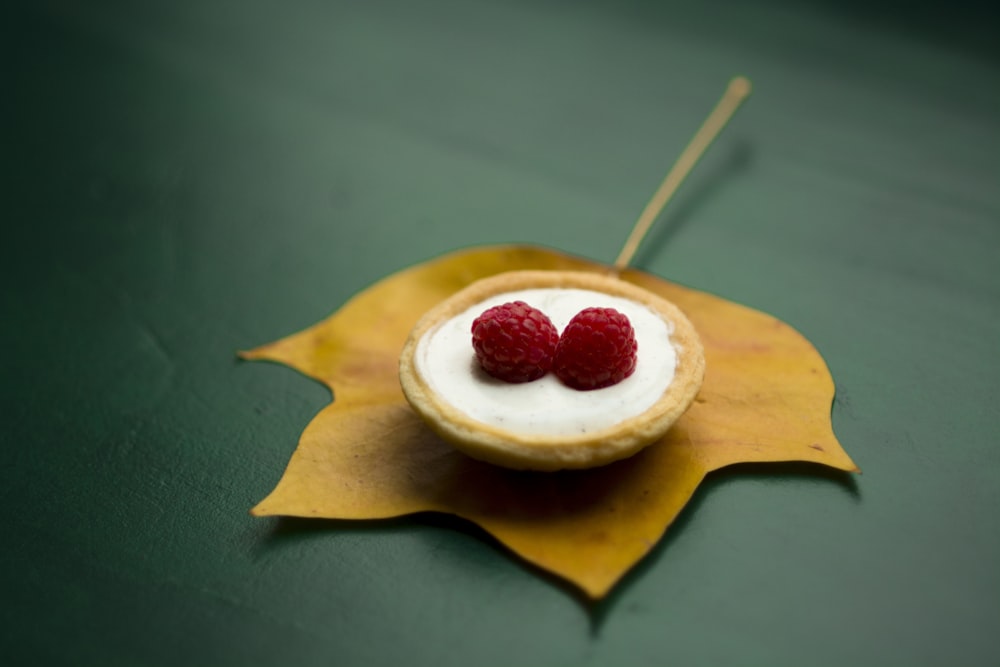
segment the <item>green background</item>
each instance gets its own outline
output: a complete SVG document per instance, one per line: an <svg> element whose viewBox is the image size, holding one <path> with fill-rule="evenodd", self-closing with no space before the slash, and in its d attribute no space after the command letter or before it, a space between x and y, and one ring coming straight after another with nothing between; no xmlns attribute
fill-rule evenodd
<svg viewBox="0 0 1000 667"><path fill-rule="evenodd" d="M1000 665L1000 49L995 42L996 12L974 5L810 2L380 1L366 2L6 2L0 10L0 217L2 221L0 659L3 664L196 665ZM837 384L833 427L865 474L850 478L803 466L742 467L711 475L665 539L608 599L595 606L517 561L473 526L434 516L369 523L252 519L247 511L275 485L306 423L329 399L328 391L280 365L237 363L233 353L306 327L382 276L455 248L505 242L533 243L604 261L613 260L635 217L734 73L752 77L756 90L640 250L637 267L776 315L805 333L826 357Z"/></svg>

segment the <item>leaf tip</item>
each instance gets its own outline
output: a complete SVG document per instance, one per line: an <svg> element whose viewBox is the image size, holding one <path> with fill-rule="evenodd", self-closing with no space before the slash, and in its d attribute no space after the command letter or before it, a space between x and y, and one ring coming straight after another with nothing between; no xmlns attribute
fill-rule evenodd
<svg viewBox="0 0 1000 667"><path fill-rule="evenodd" d="M595 603L605 598L618 581L617 577L614 581L604 583L583 585L579 582L576 582L583 594L590 603Z"/></svg>
<svg viewBox="0 0 1000 667"><path fill-rule="evenodd" d="M254 517L260 517L271 516L275 514L266 507L266 500L259 503L253 507L249 510L249 514Z"/></svg>
<svg viewBox="0 0 1000 667"><path fill-rule="evenodd" d="M862 474L862 470L860 468L841 447L841 453L843 457L843 464L839 467L846 472L856 474Z"/></svg>

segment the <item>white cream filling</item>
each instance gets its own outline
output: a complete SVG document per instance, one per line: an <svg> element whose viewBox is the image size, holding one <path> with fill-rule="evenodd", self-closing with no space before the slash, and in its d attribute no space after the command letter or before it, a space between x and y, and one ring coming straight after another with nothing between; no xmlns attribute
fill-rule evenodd
<svg viewBox="0 0 1000 667"><path fill-rule="evenodd" d="M591 432L607 428L645 411L659 399L673 380L677 359L670 337L672 325L646 306L627 299L589 290L557 288L537 288L499 294L473 306L427 332L419 342L415 355L416 370L438 396L474 420L520 434L560 436ZM512 384L491 377L479 367L471 342L471 323L487 308L515 300L523 301L545 313L561 333L574 315L587 307L611 307L626 315L634 328L638 346L636 369L631 376L613 386L597 390L581 391L567 387L551 372L533 382Z"/></svg>

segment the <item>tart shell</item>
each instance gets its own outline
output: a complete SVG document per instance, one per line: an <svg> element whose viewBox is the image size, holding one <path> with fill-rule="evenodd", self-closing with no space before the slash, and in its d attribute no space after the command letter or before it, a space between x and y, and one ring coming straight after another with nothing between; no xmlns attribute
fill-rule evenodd
<svg viewBox="0 0 1000 667"><path fill-rule="evenodd" d="M411 332L401 354L399 370L400 383L407 400L420 417L440 436L471 457L508 468L545 471L596 467L630 456L661 438L690 405L701 387L705 366L702 344L692 324L674 304L644 289L611 276L584 272L554 271L517 271L500 274L475 282L434 307L421 318ZM575 288L596 291L638 302L656 313L671 326L670 342L675 349L677 360L673 379L659 399L645 411L604 429L573 435L526 435L492 426L473 419L456 408L433 390L417 369L415 356L420 340L442 323L497 294L534 288Z"/></svg>

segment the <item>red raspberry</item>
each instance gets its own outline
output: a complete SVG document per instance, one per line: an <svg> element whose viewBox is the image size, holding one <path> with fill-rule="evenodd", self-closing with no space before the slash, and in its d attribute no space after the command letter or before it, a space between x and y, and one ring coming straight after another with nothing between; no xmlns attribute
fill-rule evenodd
<svg viewBox="0 0 1000 667"><path fill-rule="evenodd" d="M479 363L486 372L494 377L508 382L519 383L537 379L550 370L558 338L558 331L545 314L521 301L515 301L487 309L473 322L472 329L473 346Z"/></svg>
<svg viewBox="0 0 1000 667"><path fill-rule="evenodd" d="M556 350L553 371L564 383L573 388L585 390L602 388L616 384L632 374L636 366L637 344L632 326L625 315L611 308L586 308L572 318L560 337Z"/></svg>

